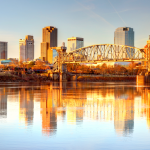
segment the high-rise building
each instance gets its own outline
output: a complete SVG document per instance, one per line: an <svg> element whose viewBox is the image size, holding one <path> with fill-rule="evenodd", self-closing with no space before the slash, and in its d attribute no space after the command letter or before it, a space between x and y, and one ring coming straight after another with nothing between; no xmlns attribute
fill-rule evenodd
<svg viewBox="0 0 150 150"><path fill-rule="evenodd" d="M34 41L33 36L29 35L28 35L24 38L26 39L20 39L19 42L19 62L20 60L25 61L29 60L29 61L34 59Z"/></svg>
<svg viewBox="0 0 150 150"><path fill-rule="evenodd" d="M57 28L56 28L52 26L48 26L42 29L42 36L41 51L41 60L44 61L48 61L49 63L53 63L53 49L52 51L51 47L57 47Z"/></svg>
<svg viewBox="0 0 150 150"><path fill-rule="evenodd" d="M120 27L116 29L114 35L114 44L122 45L126 45L129 46L134 47L134 33L133 28L127 27Z"/></svg>
<svg viewBox="0 0 150 150"><path fill-rule="evenodd" d="M134 33L133 28L127 27L120 27L116 29L114 33L114 44L120 45L124 45L134 47ZM135 52L135 49L127 49L123 54L123 58L126 58L130 56L130 55L133 56ZM127 63L129 62L124 62L119 64L125 65L129 64ZM118 50L119 52L119 49Z"/></svg>
<svg viewBox="0 0 150 150"><path fill-rule="evenodd" d="M1 42L0 40L0 59L7 59L7 42Z"/></svg>
<svg viewBox="0 0 150 150"><path fill-rule="evenodd" d="M84 45L84 39L83 38L75 37L71 37L73 38L68 38L68 44L67 51L68 53L79 48L83 47Z"/></svg>

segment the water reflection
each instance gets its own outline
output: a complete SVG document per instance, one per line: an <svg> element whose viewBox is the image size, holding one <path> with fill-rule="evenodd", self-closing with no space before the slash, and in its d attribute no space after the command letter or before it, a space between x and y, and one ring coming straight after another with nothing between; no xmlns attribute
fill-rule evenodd
<svg viewBox="0 0 150 150"><path fill-rule="evenodd" d="M6 90L7 89L4 88L0 89L0 118L6 118L7 116L7 97Z"/></svg>
<svg viewBox="0 0 150 150"><path fill-rule="evenodd" d="M18 94L19 116L19 120L24 121L26 126L33 125L34 123L35 106L39 105L39 109L35 113L39 112L41 117L37 119L41 121L42 130L42 134L46 136L51 136L56 135L59 127L58 124L60 122L66 122L70 126L75 126L79 125L82 126L84 121L109 122L113 126L115 131L117 135L121 136L125 136L132 135L134 131L135 122L135 118L145 118L147 122L147 127L150 128L150 87L139 87L128 85L121 85L101 83L78 83L75 82L71 83L53 83L45 85L25 85L21 84L15 85L7 85L3 86L0 90L0 117L7 117L7 103L11 102L15 94L15 100ZM7 102L7 96L9 96L9 101ZM8 111L12 111L11 109Z"/></svg>
<svg viewBox="0 0 150 150"><path fill-rule="evenodd" d="M41 99L40 103L41 107L42 125L42 133L45 135L52 135L56 133L57 127L57 113L56 115L57 111L56 109L57 105L57 101L55 99L53 102L53 93L51 89L50 91L49 87L42 95L41 93Z"/></svg>
<svg viewBox="0 0 150 150"><path fill-rule="evenodd" d="M19 116L20 120L24 121L22 120L24 120L26 125L31 125L33 122L34 106L34 93L32 89L30 88L22 88L18 90L19 94L19 107L20 105L19 109L20 107L19 112Z"/></svg>

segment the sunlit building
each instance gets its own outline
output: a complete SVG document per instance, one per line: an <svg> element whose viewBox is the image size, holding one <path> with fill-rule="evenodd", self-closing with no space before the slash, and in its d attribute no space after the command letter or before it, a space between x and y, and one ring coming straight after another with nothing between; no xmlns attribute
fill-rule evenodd
<svg viewBox="0 0 150 150"><path fill-rule="evenodd" d="M28 35L24 38L26 39L20 39L19 42L19 61L27 61L34 60L34 41L33 36L29 35Z"/></svg>
<svg viewBox="0 0 150 150"><path fill-rule="evenodd" d="M134 47L134 32L133 28L127 27L120 27L116 29L114 33L114 44L120 45L124 45ZM126 58L127 56L127 54L133 56L135 52L134 48L133 50L132 48L130 53L130 49L129 49L127 50L123 53L123 58ZM119 49L118 50L119 52Z"/></svg>
<svg viewBox="0 0 150 150"><path fill-rule="evenodd" d="M79 48L83 47L84 45L84 39L79 37L70 37L72 38L68 38L68 42L67 51L68 53Z"/></svg>
<svg viewBox="0 0 150 150"><path fill-rule="evenodd" d="M4 42L0 41L0 59L7 59L7 51L8 45L7 47L8 43L6 42Z"/></svg>
<svg viewBox="0 0 150 150"><path fill-rule="evenodd" d="M57 31L58 29L52 26L48 26L42 29L42 36L41 51L41 57L40 57L42 61L48 61L49 63L53 63L53 50L52 51L51 47L57 47ZM54 51L55 54L57 52L55 51Z"/></svg>

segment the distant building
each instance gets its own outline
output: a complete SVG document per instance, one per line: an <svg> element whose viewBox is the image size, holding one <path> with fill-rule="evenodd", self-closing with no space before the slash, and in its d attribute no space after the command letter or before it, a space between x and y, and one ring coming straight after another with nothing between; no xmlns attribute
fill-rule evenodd
<svg viewBox="0 0 150 150"><path fill-rule="evenodd" d="M71 37L73 38L68 38L68 44L67 51L68 53L79 48L83 47L84 45L84 39L83 38L75 37Z"/></svg>
<svg viewBox="0 0 150 150"><path fill-rule="evenodd" d="M10 64L11 63L13 62L10 60L0 60L0 65L6 65L6 66Z"/></svg>
<svg viewBox="0 0 150 150"><path fill-rule="evenodd" d="M42 61L48 61L49 63L53 63L53 49L52 51L51 47L57 47L57 28L56 28L52 26L48 26L42 29L42 36L41 51L41 57L40 57Z"/></svg>
<svg viewBox="0 0 150 150"><path fill-rule="evenodd" d="M19 62L20 60L24 61L29 60L29 61L34 59L34 41L33 36L29 35L28 34L25 38L25 41L24 39L20 39L19 42Z"/></svg>
<svg viewBox="0 0 150 150"><path fill-rule="evenodd" d="M7 59L7 49L8 45L7 47L7 42L1 42L0 40L0 59Z"/></svg>
<svg viewBox="0 0 150 150"><path fill-rule="evenodd" d="M114 33L114 44L120 45L124 45L134 47L134 32L133 28L127 27L120 27L116 29ZM126 58L127 54L128 54L132 56L134 55L135 51L135 49L132 49L131 52L130 54L130 52L130 50L123 54L123 58ZM123 64L129 64L127 63L120 63ZM119 49L118 50L119 52Z"/></svg>
<svg viewBox="0 0 150 150"><path fill-rule="evenodd" d="M122 45L126 45L129 46L134 47L134 33L133 28L127 27L120 27L116 29L114 35L114 44Z"/></svg>

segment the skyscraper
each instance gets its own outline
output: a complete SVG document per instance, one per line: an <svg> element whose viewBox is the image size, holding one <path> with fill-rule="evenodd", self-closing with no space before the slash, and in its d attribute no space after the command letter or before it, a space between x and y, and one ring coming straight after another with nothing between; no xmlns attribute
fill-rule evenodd
<svg viewBox="0 0 150 150"><path fill-rule="evenodd" d="M0 59L7 59L7 42L1 42L0 40Z"/></svg>
<svg viewBox="0 0 150 150"><path fill-rule="evenodd" d="M33 60L34 58L34 41L33 36L29 35L28 34L25 38L25 41L24 39L20 39L19 42L19 61L22 60L22 61L29 60Z"/></svg>
<svg viewBox="0 0 150 150"><path fill-rule="evenodd" d="M134 33L133 28L127 27L120 27L116 29L114 33L114 44L120 45L124 45L134 47ZM123 58L126 58L130 56L130 55L133 56L135 52L135 49L126 49L126 50L123 54ZM129 64L126 62L127 63L123 62L125 63L120 63L124 65ZM118 50L119 52L119 49Z"/></svg>
<svg viewBox="0 0 150 150"><path fill-rule="evenodd" d="M122 45L126 45L129 46L134 47L134 33L133 28L127 27L120 27L116 29L114 35L114 44Z"/></svg>
<svg viewBox="0 0 150 150"><path fill-rule="evenodd" d="M41 51L41 57L42 61L48 61L50 63L54 62L53 61L53 50L51 50L51 47L57 47L57 28L56 28L52 26L48 26L42 29L42 36Z"/></svg>
<svg viewBox="0 0 150 150"><path fill-rule="evenodd" d="M68 38L68 44L67 51L68 53L79 48L83 47L84 45L84 39L83 38L75 37L71 37L73 38Z"/></svg>

